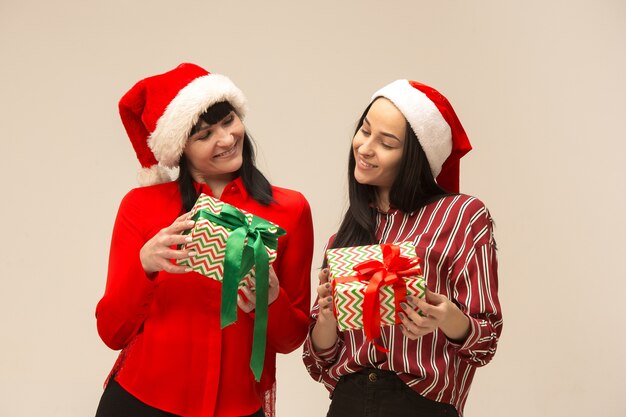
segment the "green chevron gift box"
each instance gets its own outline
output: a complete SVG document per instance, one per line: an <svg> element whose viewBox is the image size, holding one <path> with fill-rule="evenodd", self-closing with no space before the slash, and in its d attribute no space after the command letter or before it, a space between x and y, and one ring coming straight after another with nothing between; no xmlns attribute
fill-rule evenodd
<svg viewBox="0 0 626 417"><path fill-rule="evenodd" d="M400 303L406 300L407 295L420 298L425 296L426 287L421 268L421 261L415 254L415 248L412 242L329 249L326 253L332 286L335 313L340 331L363 328L368 339L373 340L380 336L380 326L401 323L398 313L402 311Z"/></svg>
<svg viewBox="0 0 626 417"><path fill-rule="evenodd" d="M243 286L254 287L256 300L252 356L250 365L258 382L260 378L264 360L268 302L269 280L269 266L276 258L279 237L285 234L284 230L275 224L205 194L201 194L191 210L191 219L195 221L194 227L186 233L191 235L192 241L181 246L186 250L196 252L195 256L176 261L178 264L188 266L198 273L222 283L221 306L221 326L224 327L235 322L237 318L237 301L238 289Z"/></svg>
<svg viewBox="0 0 626 417"><path fill-rule="evenodd" d="M195 222L194 228L189 231L193 241L183 245L182 249L197 252L196 256L177 261L178 264L190 267L195 271L209 278L222 282L224 277L224 265L227 249L227 244L233 231L243 227L249 228L254 223L265 223L266 229L266 234L270 237L264 246L268 256L269 265L276 259L277 238L286 233L276 225L205 194L201 194L191 211L192 218ZM242 268L247 268L246 274L238 281L238 287L248 286L254 287L255 267L249 263ZM241 251L250 246L243 245ZM231 213L222 213L225 209Z"/></svg>

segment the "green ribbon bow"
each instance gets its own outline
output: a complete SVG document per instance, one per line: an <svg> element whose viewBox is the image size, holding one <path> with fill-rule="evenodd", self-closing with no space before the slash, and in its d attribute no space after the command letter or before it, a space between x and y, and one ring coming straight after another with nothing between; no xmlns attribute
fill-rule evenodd
<svg viewBox="0 0 626 417"><path fill-rule="evenodd" d="M250 223L244 213L235 207L224 203L219 215L206 210L201 210L195 213L191 220L207 219L215 224L222 225L231 231L226 243L222 289L221 316L221 327L223 328L237 321L237 295L240 282L255 265L256 267L255 279L256 283L256 310L254 323L252 353L250 360L250 366L257 381L259 381L262 373L265 355L268 312L269 274L269 256L265 247L277 250L278 238L286 233L283 229L257 216L253 216Z"/></svg>

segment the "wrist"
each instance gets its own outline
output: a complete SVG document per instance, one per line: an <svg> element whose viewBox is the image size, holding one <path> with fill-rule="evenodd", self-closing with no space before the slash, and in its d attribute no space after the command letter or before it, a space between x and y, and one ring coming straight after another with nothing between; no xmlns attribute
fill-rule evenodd
<svg viewBox="0 0 626 417"><path fill-rule="evenodd" d="M463 343L469 335L471 329L469 317L466 316L455 304L450 301L448 301L452 307L450 313L451 313L448 317L440 326L440 328L447 338L456 343Z"/></svg>

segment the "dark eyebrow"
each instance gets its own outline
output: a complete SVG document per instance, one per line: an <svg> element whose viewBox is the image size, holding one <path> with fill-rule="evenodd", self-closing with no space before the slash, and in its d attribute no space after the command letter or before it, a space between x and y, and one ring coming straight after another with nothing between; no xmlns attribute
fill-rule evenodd
<svg viewBox="0 0 626 417"><path fill-rule="evenodd" d="M402 141L396 136L390 133L386 132L381 132L381 135L394 139L400 142ZM364 124L366 121L369 126L370 124L370 123L366 116L364 119Z"/></svg>

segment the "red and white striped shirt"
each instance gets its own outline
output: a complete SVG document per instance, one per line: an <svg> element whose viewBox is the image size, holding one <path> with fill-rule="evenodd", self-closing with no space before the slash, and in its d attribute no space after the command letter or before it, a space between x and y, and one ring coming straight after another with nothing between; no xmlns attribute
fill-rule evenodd
<svg viewBox="0 0 626 417"><path fill-rule="evenodd" d="M314 352L310 331L304 346L303 359L309 373L317 382L323 382L331 394L340 377L368 367L395 371L407 385L423 396L436 401L453 404L461 416L476 368L487 364L494 356L502 326L502 317L498 296L496 245L493 236L493 223L488 210L480 200L466 195L455 195L442 198L413 213L404 213L394 209L377 215L376 237L380 243L411 241L415 243L417 256L421 257L424 275L429 290L447 296L470 318L470 334L462 345L452 342L439 329L414 341L404 337L398 325L381 327L381 338L376 341L389 349L388 354L377 350L371 342L366 341L363 329L341 332L336 345L326 351ZM317 318L319 308L316 302L311 313L311 331Z"/></svg>

